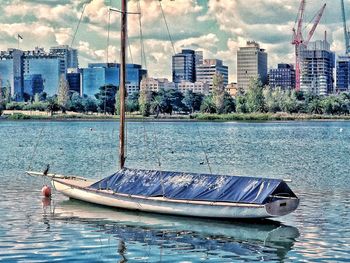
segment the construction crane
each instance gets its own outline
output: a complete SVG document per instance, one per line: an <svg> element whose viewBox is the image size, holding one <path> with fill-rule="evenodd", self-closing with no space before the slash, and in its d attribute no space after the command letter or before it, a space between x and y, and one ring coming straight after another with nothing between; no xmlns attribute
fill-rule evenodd
<svg viewBox="0 0 350 263"><path fill-rule="evenodd" d="M341 9L342 13L343 27L344 31L345 45L345 52L347 55L350 54L350 39L349 41L350 34L347 28L346 17L345 9L344 0L341 0Z"/></svg>
<svg viewBox="0 0 350 263"><path fill-rule="evenodd" d="M304 40L303 33L303 23L305 10L306 0L301 0L301 1L295 25L297 24L297 29L293 28L293 37L292 44L295 45L295 54L296 86L296 90L299 91L300 89L300 77L301 73L300 64L300 51L302 47L305 48L307 47L320 21L326 7L325 3L322 8L318 11L314 19L314 23L310 31L307 36L306 40Z"/></svg>

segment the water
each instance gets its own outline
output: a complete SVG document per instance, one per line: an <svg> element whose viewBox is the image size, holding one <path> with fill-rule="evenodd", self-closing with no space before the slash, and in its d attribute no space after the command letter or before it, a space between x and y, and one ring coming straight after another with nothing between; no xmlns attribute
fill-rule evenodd
<svg viewBox="0 0 350 263"><path fill-rule="evenodd" d="M350 196L349 192L350 178L349 174L350 156L350 122L290 122L268 123L210 123L168 122L146 123L138 122L128 123L127 167L157 169L160 162L162 170L179 170L193 172L209 172L205 159L207 154L212 171L216 173L246 175L292 179L291 187L301 198L300 208L292 214L272 221L254 222L224 222L129 212L104 208L70 200L58 193L54 193L52 202L40 197L40 189L46 180L26 176L24 170L43 170L49 162L53 172L99 178L108 175L116 170L118 137L117 124L113 122L0 122L0 262L40 262L44 261L91 262L252 262L256 261L279 262L350 262Z"/></svg>

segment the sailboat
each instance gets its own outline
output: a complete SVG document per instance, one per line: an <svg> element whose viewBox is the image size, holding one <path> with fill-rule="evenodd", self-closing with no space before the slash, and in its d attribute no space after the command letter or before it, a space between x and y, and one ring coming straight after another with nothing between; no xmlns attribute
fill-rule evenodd
<svg viewBox="0 0 350 263"><path fill-rule="evenodd" d="M43 175L51 178L52 186L58 191L71 198L105 206L147 212L185 216L226 219L236 218L240 219L247 218L267 218L286 215L296 210L299 204L299 199L292 191L284 180L238 176L203 174L135 169L125 168L125 102L126 66L127 12L127 0L121 0L121 55L120 78L120 129L119 158L120 170L113 174L101 180L92 180L82 177L32 172L26 172L31 175Z"/></svg>

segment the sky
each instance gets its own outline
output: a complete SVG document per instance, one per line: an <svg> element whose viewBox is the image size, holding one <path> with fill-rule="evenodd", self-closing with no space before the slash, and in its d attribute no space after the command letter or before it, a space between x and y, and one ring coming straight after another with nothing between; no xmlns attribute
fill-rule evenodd
<svg viewBox="0 0 350 263"><path fill-rule="evenodd" d="M176 53L180 52L184 48L190 48L196 50L202 50L205 58L214 58L221 59L229 68L229 82L236 82L236 57L237 49L249 40L256 40L268 53L268 60L269 68L274 67L280 62L290 63L294 62L293 46L291 44L292 32L301 0L162 0L161 3ZM21 34L20 48L24 50L31 50L38 46L47 49L52 46L67 44L79 50L79 65L84 68L90 62L106 62L108 57L108 62L119 62L120 38L120 14L113 12L109 14L109 7L120 8L120 0L1 0L0 11L0 50L17 47L17 34ZM155 0L129 0L127 9L131 12L138 12L140 5L143 42L147 61L142 60L142 64L147 66L149 77L166 77L171 79L171 58L174 53L162 14L159 1ZM306 36L312 25L311 20L324 3L328 5L312 40L324 39L324 33L327 29L327 38L331 45L331 49L338 54L343 54L345 48L340 5L340 0L306 0L304 36ZM128 63L141 63L141 55L139 15L129 15L128 20L129 45L128 58ZM85 10L74 41L72 41L83 9L85 3ZM346 11L350 18L350 0L345 0ZM110 23L110 31L107 30Z"/></svg>

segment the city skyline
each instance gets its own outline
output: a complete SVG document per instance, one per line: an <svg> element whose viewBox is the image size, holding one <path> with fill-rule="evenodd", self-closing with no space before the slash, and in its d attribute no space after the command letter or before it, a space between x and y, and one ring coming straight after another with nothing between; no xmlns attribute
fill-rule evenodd
<svg viewBox="0 0 350 263"><path fill-rule="evenodd" d="M174 0L176 1L162 1L162 5L174 44L176 54L183 48L190 48L204 51L204 57L222 59L229 68L229 82L236 81L236 54L238 47L244 45L247 40L256 40L269 54L269 67L273 67L281 62L294 63L293 47L290 43L292 36L292 30L300 1L261 0L257 1L226 1L222 0L196 1ZM82 10L83 2L74 0L56 1L29 1L7 0L0 8L3 15L0 19L1 50L17 46L17 33L24 37L20 44L20 49L32 49L36 46L42 46L47 49L51 46L71 43ZM119 1L90 0L86 6L82 22L72 47L79 49L80 65L84 68L90 62L106 62L108 15L108 6L119 8ZM146 14L142 17L145 48L147 59L147 67L151 76L171 78L171 57L174 53L167 32L158 1L140 0L142 13ZM340 1L318 1L307 2L305 24L309 21L324 3L328 5L313 40L323 39L325 30L328 30L328 39L331 44L331 49L339 54L343 53L345 46L340 11ZM110 57L109 62L119 62L118 48L119 44L119 17L118 13L112 13L109 51ZM138 17L130 15L129 22L130 43L133 57L133 61L128 62L140 63L140 53ZM137 1L131 1L129 5L129 11L137 11ZM349 15L350 1L346 1L346 8Z"/></svg>

